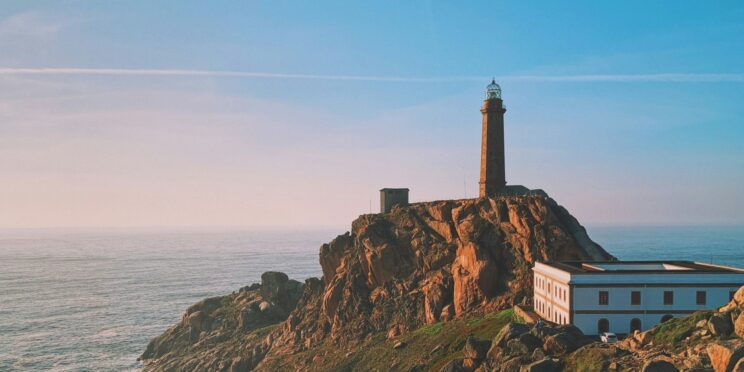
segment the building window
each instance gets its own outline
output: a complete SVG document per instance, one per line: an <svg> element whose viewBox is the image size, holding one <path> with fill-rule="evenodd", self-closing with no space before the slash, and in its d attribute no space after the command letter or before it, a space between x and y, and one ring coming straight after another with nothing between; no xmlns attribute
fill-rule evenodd
<svg viewBox="0 0 744 372"><path fill-rule="evenodd" d="M641 320L638 318L633 318L630 323L630 332L631 334L635 332L636 330L641 331Z"/></svg>
<svg viewBox="0 0 744 372"><path fill-rule="evenodd" d="M641 303L641 292L639 291L632 291L631 294L631 305L640 305Z"/></svg>
<svg viewBox="0 0 744 372"><path fill-rule="evenodd" d="M732 301L733 300L735 295L735 291L730 291L729 294L729 301Z"/></svg>
<svg viewBox="0 0 744 372"><path fill-rule="evenodd" d="M669 314L662 316L660 323L664 323L674 318L673 317L673 316Z"/></svg>
<svg viewBox="0 0 744 372"><path fill-rule="evenodd" d="M606 319L603 318L598 321L598 333L600 334L605 332L609 332L609 321Z"/></svg>
<svg viewBox="0 0 744 372"><path fill-rule="evenodd" d="M608 305L609 301L609 295L608 291L600 291L599 294L599 305Z"/></svg>
<svg viewBox="0 0 744 372"><path fill-rule="evenodd" d="M697 291L696 294L696 304L699 305L705 305L706 303L706 291Z"/></svg>
<svg viewBox="0 0 744 372"><path fill-rule="evenodd" d="M664 291L664 296L663 301L664 299L664 305L673 305L674 301L674 295L673 291Z"/></svg>

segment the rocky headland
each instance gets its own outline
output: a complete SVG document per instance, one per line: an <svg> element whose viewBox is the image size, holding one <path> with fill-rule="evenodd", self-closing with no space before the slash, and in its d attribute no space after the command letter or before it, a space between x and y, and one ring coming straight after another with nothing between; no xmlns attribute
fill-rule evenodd
<svg viewBox="0 0 744 372"><path fill-rule="evenodd" d="M363 215L353 222L351 230L320 248L319 262L324 276L297 283L281 273L266 272L260 282L223 297L206 299L188 308L181 321L150 342L142 356L146 370L157 371L399 370L494 371L610 370L638 370L648 361L658 363L645 368L695 368L715 368L728 355L726 368L743 350L739 337L744 333L744 317L739 316L744 306L744 291L740 291L732 305L718 313L701 313L689 318L679 318L613 346L603 345L586 338L573 326L527 326L512 308L532 297L531 268L535 261L566 260L611 260L615 258L595 243L572 215L548 196L537 194L419 203L393 209L390 213ZM730 329L712 331L722 318Z"/></svg>

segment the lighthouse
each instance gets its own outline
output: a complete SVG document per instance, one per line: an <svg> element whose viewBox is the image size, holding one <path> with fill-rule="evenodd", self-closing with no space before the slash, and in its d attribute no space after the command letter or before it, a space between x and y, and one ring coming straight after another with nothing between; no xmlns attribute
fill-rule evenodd
<svg viewBox="0 0 744 372"><path fill-rule="evenodd" d="M493 80L486 88L485 98L481 109L482 117L482 133L481 162L479 186L480 192L480 197L487 197L497 195L504 192L506 184L505 175L504 124L504 116L506 109L503 104L500 86Z"/></svg>

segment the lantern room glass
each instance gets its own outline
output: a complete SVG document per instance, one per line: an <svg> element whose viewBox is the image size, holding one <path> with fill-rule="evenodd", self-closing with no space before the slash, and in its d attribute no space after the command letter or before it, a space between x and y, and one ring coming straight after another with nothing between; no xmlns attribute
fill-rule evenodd
<svg viewBox="0 0 744 372"><path fill-rule="evenodd" d="M500 86L496 83L495 84L495 80L491 80L493 81L486 87L486 98L487 100L494 99L501 99L501 90Z"/></svg>

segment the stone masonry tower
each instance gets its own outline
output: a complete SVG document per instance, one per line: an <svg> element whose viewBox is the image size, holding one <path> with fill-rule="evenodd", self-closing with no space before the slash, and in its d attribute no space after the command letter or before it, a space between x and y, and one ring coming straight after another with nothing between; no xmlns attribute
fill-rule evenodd
<svg viewBox="0 0 744 372"><path fill-rule="evenodd" d="M501 98L501 87L493 80L486 88L486 96L481 109L482 115L482 141L481 158L480 179L479 183L480 189L480 197L493 196L503 192L506 184L505 175L504 125L504 114L506 111Z"/></svg>

